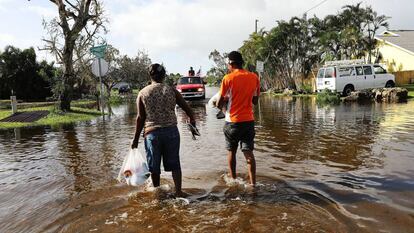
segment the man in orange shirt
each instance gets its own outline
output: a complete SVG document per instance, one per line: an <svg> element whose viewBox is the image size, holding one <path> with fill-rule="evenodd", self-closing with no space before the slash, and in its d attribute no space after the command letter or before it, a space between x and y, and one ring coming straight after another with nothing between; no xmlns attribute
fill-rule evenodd
<svg viewBox="0 0 414 233"><path fill-rule="evenodd" d="M255 158L253 153L255 132L254 123L253 104L256 105L260 94L260 84L258 76L256 74L243 69L243 59L241 54L237 51L233 51L228 54L228 66L230 73L224 76L220 90L220 97L217 105L221 109L226 103L225 124L223 129L226 141L226 148L228 151L228 162L231 178L236 179L236 154L239 143L247 162L250 182L254 186L256 182L256 167Z"/></svg>

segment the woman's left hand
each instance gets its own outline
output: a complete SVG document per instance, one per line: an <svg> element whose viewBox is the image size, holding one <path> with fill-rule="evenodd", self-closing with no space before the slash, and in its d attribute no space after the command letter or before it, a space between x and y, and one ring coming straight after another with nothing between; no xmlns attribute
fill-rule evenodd
<svg viewBox="0 0 414 233"><path fill-rule="evenodd" d="M136 149L138 146L138 139L134 139L132 142L131 147L131 149Z"/></svg>

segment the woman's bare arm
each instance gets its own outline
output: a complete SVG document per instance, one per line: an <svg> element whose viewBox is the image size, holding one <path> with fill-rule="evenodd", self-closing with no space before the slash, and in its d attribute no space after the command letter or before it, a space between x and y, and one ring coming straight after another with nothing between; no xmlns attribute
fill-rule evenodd
<svg viewBox="0 0 414 233"><path fill-rule="evenodd" d="M139 97L138 96L137 103L137 111L136 126L134 138L131 147L133 149L138 147L138 145L139 137L143 129L145 123L146 115L145 108L141 98Z"/></svg>

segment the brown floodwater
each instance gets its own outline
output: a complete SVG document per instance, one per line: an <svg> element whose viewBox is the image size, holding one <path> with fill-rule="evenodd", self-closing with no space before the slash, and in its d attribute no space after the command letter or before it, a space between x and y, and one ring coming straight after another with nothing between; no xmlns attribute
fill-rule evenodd
<svg viewBox="0 0 414 233"><path fill-rule="evenodd" d="M224 139L222 131L224 121L215 119L216 110L209 107L205 101L198 101L191 104L197 116L201 137L194 142L185 126L186 116L181 110L177 109L181 139L181 157L184 191L191 195L185 199L175 199L171 197L173 186L170 173L162 173L161 188L153 189L148 185L137 188L118 183L116 178L124 157L128 150L134 132L135 104L128 104L112 107L113 115L88 122L52 127L40 127L0 131L0 232L414 232L414 101L398 104L344 104L328 107L318 106L314 98L271 97L264 95L255 110L257 122L256 131L257 188L246 185L246 168L244 157L238 152L238 180L232 181L225 175L227 167ZM207 95L212 96L218 89L209 88ZM139 149L144 152L141 138Z"/></svg>

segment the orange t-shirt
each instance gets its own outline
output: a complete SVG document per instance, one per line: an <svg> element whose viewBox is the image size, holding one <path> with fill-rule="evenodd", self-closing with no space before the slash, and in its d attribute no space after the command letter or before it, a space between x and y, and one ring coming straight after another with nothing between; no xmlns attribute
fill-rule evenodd
<svg viewBox="0 0 414 233"><path fill-rule="evenodd" d="M241 122L252 121L254 120L253 109L253 104L252 102L253 96L260 96L260 82L258 76L254 73L241 69L237 69L229 74L225 75L222 81L220 91L222 98L228 98L228 101L225 121L230 122Z"/></svg>

